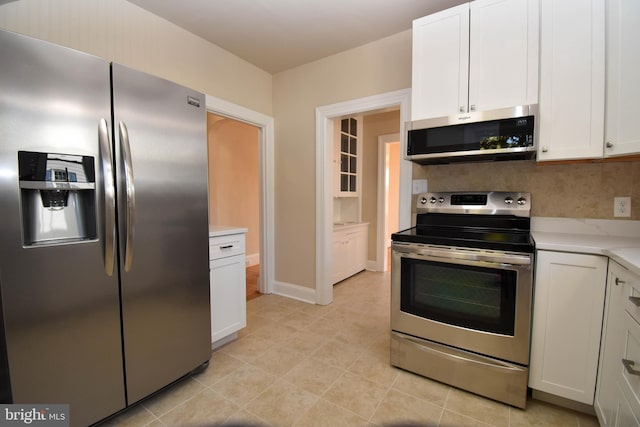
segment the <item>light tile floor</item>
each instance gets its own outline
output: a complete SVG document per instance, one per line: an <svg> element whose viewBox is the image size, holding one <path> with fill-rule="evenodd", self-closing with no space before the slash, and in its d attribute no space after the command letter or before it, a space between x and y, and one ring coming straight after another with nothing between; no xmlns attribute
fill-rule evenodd
<svg viewBox="0 0 640 427"><path fill-rule="evenodd" d="M326 306L312 305L274 295L263 295L247 303L247 328L241 331L238 339L213 352L210 365L204 372L186 379L103 424L103 426L303 426L536 426L598 426L596 418L540 402L530 400L525 411L504 405L392 367L389 363L389 273L363 272L335 286L333 304Z"/></svg>

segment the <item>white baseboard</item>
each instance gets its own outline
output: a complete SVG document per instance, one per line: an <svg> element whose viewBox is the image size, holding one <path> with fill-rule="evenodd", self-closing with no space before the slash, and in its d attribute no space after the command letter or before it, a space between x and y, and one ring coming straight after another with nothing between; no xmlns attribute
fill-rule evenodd
<svg viewBox="0 0 640 427"><path fill-rule="evenodd" d="M367 262L366 270L369 271L378 271L378 265L377 261L369 260Z"/></svg>
<svg viewBox="0 0 640 427"><path fill-rule="evenodd" d="M245 264L246 262L246 267L257 265L260 263L260 256L259 252L254 254L250 254L245 256L246 259Z"/></svg>
<svg viewBox="0 0 640 427"><path fill-rule="evenodd" d="M301 286L282 282L274 281L273 284L273 293L282 296L312 304L316 304L316 293L315 289L313 289Z"/></svg>

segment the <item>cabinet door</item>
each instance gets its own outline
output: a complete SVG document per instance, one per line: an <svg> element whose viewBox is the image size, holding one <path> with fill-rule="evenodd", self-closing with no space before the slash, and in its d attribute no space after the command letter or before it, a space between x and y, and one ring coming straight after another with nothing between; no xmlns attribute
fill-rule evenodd
<svg viewBox="0 0 640 427"><path fill-rule="evenodd" d="M629 291L625 289L626 270L614 262L610 262L607 283L605 314L601 343L597 385L594 404L595 411L602 426L614 426L619 396L616 380L619 373L624 343L624 300Z"/></svg>
<svg viewBox="0 0 640 427"><path fill-rule="evenodd" d="M350 271L352 275L366 269L367 259L367 228L365 225L348 233L348 238L350 242L350 249L351 251L350 256L351 262Z"/></svg>
<svg viewBox="0 0 640 427"><path fill-rule="evenodd" d="M210 275L212 342L213 343L241 329L246 326L246 268L244 255L238 255L210 261Z"/></svg>
<svg viewBox="0 0 640 427"><path fill-rule="evenodd" d="M539 111L539 146L538 161L569 159L594 158L602 157L604 128L605 34L604 0L541 0L540 92Z"/></svg>
<svg viewBox="0 0 640 427"><path fill-rule="evenodd" d="M469 72L469 111L485 110L537 103L538 81L538 52L539 5L538 0L477 0L470 3L470 49Z"/></svg>
<svg viewBox="0 0 640 427"><path fill-rule="evenodd" d="M589 405L593 404L597 372L605 291L607 264L607 258L602 256L543 251L537 251L536 275L533 319L529 387Z"/></svg>
<svg viewBox="0 0 640 427"><path fill-rule="evenodd" d="M412 120L449 115L467 111L468 97L469 35L469 7L467 3L453 8L418 19L413 22L412 85Z"/></svg>
<svg viewBox="0 0 640 427"><path fill-rule="evenodd" d="M353 117L334 121L334 130L334 197L358 197L361 183L361 168L360 164L362 143L360 143L362 136L362 120Z"/></svg>
<svg viewBox="0 0 640 427"><path fill-rule="evenodd" d="M640 2L636 0L611 0L607 2L608 12L608 21L607 38L608 42L607 77L605 156L613 156L640 153L640 98Z"/></svg>
<svg viewBox="0 0 640 427"><path fill-rule="evenodd" d="M332 283L334 284L345 279L351 275L352 265L352 253L353 241L350 241L347 230L341 230L339 231L334 231L333 237L332 254Z"/></svg>
<svg viewBox="0 0 640 427"><path fill-rule="evenodd" d="M611 424L612 426L619 427L635 427L640 426L640 422L636 416L635 416L631 406L625 397L623 391L618 389L616 394L617 398L616 417L614 420L615 424Z"/></svg>

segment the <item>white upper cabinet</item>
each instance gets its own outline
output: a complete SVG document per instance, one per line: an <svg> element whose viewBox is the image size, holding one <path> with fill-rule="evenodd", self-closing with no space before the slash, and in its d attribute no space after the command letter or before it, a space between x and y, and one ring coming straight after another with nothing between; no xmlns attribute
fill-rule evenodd
<svg viewBox="0 0 640 427"><path fill-rule="evenodd" d="M467 3L453 8L415 20L413 24L412 85L412 120L432 117L438 117L467 111L468 97L469 41L469 7Z"/></svg>
<svg viewBox="0 0 640 427"><path fill-rule="evenodd" d="M608 0L607 5L608 26L607 33L607 87L606 110L605 145L604 156L615 156L640 153L640 18L640 0Z"/></svg>
<svg viewBox="0 0 640 427"><path fill-rule="evenodd" d="M597 158L602 156L604 127L605 67L605 9L604 0L541 0L540 56L539 144L538 161L573 159Z"/></svg>
<svg viewBox="0 0 640 427"><path fill-rule="evenodd" d="M489 110L520 105L538 103L539 11L539 0L478 0L470 3L469 111Z"/></svg>
<svg viewBox="0 0 640 427"><path fill-rule="evenodd" d="M415 20L413 24L412 107L412 120L536 103L538 87L538 48L539 0L478 0Z"/></svg>
<svg viewBox="0 0 640 427"><path fill-rule="evenodd" d="M358 197L360 193L361 175L361 168L360 163L362 158L361 154L362 142L362 119L352 117L334 121L334 197Z"/></svg>

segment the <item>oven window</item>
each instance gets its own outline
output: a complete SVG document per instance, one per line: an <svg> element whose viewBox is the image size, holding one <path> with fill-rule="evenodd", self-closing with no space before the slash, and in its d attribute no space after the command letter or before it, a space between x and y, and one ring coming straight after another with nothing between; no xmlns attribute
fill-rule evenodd
<svg viewBox="0 0 640 427"><path fill-rule="evenodd" d="M401 258L401 310L421 317L448 324L505 335L514 335L517 271L419 260L408 258Z"/></svg>

